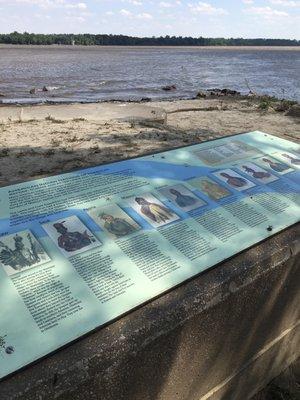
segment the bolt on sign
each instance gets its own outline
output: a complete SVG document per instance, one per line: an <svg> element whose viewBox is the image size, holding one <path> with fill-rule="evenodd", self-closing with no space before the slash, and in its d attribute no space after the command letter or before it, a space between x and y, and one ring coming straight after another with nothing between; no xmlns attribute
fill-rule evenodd
<svg viewBox="0 0 300 400"><path fill-rule="evenodd" d="M251 132L147 156L90 168L1 188L0 195L0 377L4 377L73 341L187 280L197 275L239 252L298 222L300 213L300 147L295 143L260 132Z"/></svg>

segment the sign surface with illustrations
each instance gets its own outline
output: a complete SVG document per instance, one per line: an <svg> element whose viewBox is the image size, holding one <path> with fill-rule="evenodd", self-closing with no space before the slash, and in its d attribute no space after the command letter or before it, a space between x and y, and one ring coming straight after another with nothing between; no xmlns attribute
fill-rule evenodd
<svg viewBox="0 0 300 400"><path fill-rule="evenodd" d="M243 250L298 222L300 214L300 147L295 143L259 132L251 132L165 152L0 188L0 379L5 376L56 350L94 329L99 327Z"/></svg>

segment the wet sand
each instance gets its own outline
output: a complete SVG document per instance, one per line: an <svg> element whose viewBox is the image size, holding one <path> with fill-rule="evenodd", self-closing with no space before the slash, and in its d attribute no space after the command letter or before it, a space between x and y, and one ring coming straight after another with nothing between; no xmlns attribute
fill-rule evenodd
<svg viewBox="0 0 300 400"><path fill-rule="evenodd" d="M205 141L229 135L256 130L280 136L286 139L300 142L300 117L289 116L284 112L277 112L273 110L261 110L258 103L250 99L230 99L211 99L168 101L145 103L111 103L21 107L0 107L0 186L99 164L118 160Z"/></svg>

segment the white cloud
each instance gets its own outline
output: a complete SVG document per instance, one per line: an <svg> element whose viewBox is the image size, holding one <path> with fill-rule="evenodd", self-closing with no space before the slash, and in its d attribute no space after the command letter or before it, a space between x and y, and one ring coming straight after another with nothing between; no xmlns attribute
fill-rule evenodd
<svg viewBox="0 0 300 400"><path fill-rule="evenodd" d="M47 20L51 19L51 16L49 15L47 15L36 13L34 15L35 19L36 18L44 20L45 19L49 19Z"/></svg>
<svg viewBox="0 0 300 400"><path fill-rule="evenodd" d="M75 3L69 2L66 0L8 0L7 3L10 4L25 4L39 7L43 9L53 9L57 8L72 9L83 10L87 9L87 4L83 2Z"/></svg>
<svg viewBox="0 0 300 400"><path fill-rule="evenodd" d="M140 13L142 14L138 14L137 17L137 18L147 20L149 20L153 18L151 14L147 13Z"/></svg>
<svg viewBox="0 0 300 400"><path fill-rule="evenodd" d="M286 0L269 0L270 3L274 5L277 5L287 7L300 7L300 1Z"/></svg>
<svg viewBox="0 0 300 400"><path fill-rule="evenodd" d="M107 11L105 14L105 15L110 16L114 15L114 12L112 11Z"/></svg>
<svg viewBox="0 0 300 400"><path fill-rule="evenodd" d="M224 9L222 8L217 8L208 3L202 2L199 1L198 3L194 4L188 4L188 6L191 10L193 12L201 14L214 15L225 15L229 13Z"/></svg>
<svg viewBox="0 0 300 400"><path fill-rule="evenodd" d="M172 7L172 4L169 2L167 2L163 1L159 3L159 6L163 8L168 8Z"/></svg>
<svg viewBox="0 0 300 400"><path fill-rule="evenodd" d="M86 16L84 15L80 15L66 14L65 16L64 14L64 19L69 23L82 23L87 21Z"/></svg>
<svg viewBox="0 0 300 400"><path fill-rule="evenodd" d="M128 17L132 16L133 14L129 11L125 9L121 9L120 12L121 15Z"/></svg>
<svg viewBox="0 0 300 400"><path fill-rule="evenodd" d="M36 5L42 7L49 6L57 6L62 4L62 2L61 1L53 0L8 0L7 3L8 4L23 4ZM6 0L2 1L4 2Z"/></svg>
<svg viewBox="0 0 300 400"><path fill-rule="evenodd" d="M282 17L286 17L290 15L287 12L281 11L276 10L271 8L272 7L266 6L268 7L252 7L244 10L244 14L245 13L249 15L254 15L263 17L267 18Z"/></svg>
<svg viewBox="0 0 300 400"><path fill-rule="evenodd" d="M142 4L142 1L138 0L122 0L122 2L126 2L132 5L137 6L142 6L143 2Z"/></svg>
<svg viewBox="0 0 300 400"><path fill-rule="evenodd" d="M144 20L149 20L153 18L151 14L147 13L143 13L135 14L126 9L122 9L121 11L120 9L120 14L126 17L131 18L136 18Z"/></svg>
<svg viewBox="0 0 300 400"><path fill-rule="evenodd" d="M254 3L254 0L243 0L243 3L249 5Z"/></svg>
<svg viewBox="0 0 300 400"><path fill-rule="evenodd" d="M64 7L67 9L74 9L83 10L87 9L87 7L86 3L77 3L75 4L66 4Z"/></svg>

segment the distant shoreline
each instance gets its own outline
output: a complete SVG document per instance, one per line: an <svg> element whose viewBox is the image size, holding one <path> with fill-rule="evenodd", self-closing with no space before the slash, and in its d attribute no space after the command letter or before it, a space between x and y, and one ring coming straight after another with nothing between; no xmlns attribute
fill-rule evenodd
<svg viewBox="0 0 300 400"><path fill-rule="evenodd" d="M117 45L57 45L36 45L4 44L0 44L0 49L19 49L17 48L24 49L28 48L41 49L45 48L52 49L70 49L74 50L81 49L79 50L90 49L144 49L177 49L200 50L248 50L263 51L267 50L280 51L300 51L300 46L247 46L243 45L239 46L184 46L180 45L172 46L161 46L143 45L145 46L137 45L121 45L123 46Z"/></svg>

